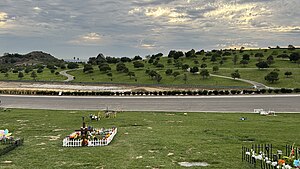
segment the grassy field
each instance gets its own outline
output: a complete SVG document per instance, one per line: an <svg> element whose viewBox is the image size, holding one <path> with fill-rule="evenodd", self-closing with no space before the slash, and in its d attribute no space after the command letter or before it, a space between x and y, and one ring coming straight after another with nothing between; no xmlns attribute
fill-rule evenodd
<svg viewBox="0 0 300 169"><path fill-rule="evenodd" d="M299 50L292 51L285 49L271 49L267 50L248 50L241 53L238 51L230 51L231 55L222 57L225 58L224 63L220 65L221 58L217 58L217 62L211 62L210 59L211 56L199 55L195 58L179 58L178 60L183 64L187 64L191 67L197 66L199 69L202 64L206 64L210 73L215 74L225 75L230 77L235 69L239 69L242 78L260 82L272 87L290 87L295 88L299 86L300 80L299 71L300 73L300 65L292 62L287 59L277 58L278 55L283 54L290 55L291 52L299 52ZM94 66L94 73L85 73L81 70L73 71L69 73L76 77L75 82L103 82L120 83L143 84L158 84L156 81L151 79L145 72L147 69L154 70L162 76L162 79L159 83L162 84L168 84L183 85L187 84L205 86L231 86L250 87L251 85L243 82L219 78L211 77L204 79L199 75L192 74L174 66L174 59L171 59L171 63L167 63L170 58L166 57L162 57L157 61L165 66L162 68L158 68L152 64L148 63L149 58L143 61L145 68L134 68L132 63L125 63L127 68L135 73L135 77L131 78L125 73L116 72L116 64L110 64L112 71L112 80L106 73L100 72L98 67ZM255 64L258 63L258 58L253 56L257 53L261 53L265 56L259 59L263 61L267 60L268 56L272 55L274 59L273 63L267 71L258 70ZM280 71L279 81L275 83L268 83L264 78L268 73L275 69L279 69ZM244 54L249 54L250 58L249 63L246 65L239 64ZM168 69L180 72L180 76L176 77L166 75L165 72ZM283 74L287 71L291 71L293 74L291 78L285 78ZM214 66L218 66L220 70L213 73L212 69ZM236 54L237 58L237 63L233 64L233 59ZM186 82L183 80L186 73L188 77ZM203 61L204 57L206 57L207 61Z"/></svg>
<svg viewBox="0 0 300 169"><path fill-rule="evenodd" d="M50 69L47 68L46 67L42 73L35 73L37 74L36 80L41 81L62 81L66 79L68 79L67 78L59 74L57 75L54 74L56 73L51 73ZM0 80L21 80L19 81L26 80L32 80L33 82L33 78L31 76L31 72L30 72L27 74L23 72L24 76L22 79L18 78L18 73L14 73L10 71L9 73L8 71L8 78L7 76L6 78L4 73L0 73ZM60 72L61 70L62 69L57 69L56 72ZM36 72L36 70L34 71Z"/></svg>
<svg viewBox="0 0 300 169"><path fill-rule="evenodd" d="M279 114L275 117L260 116L256 114L249 114L231 113L226 114L216 113L189 113L185 115L181 113L128 112L119 113L116 119L106 119L96 122L88 123L96 128L118 126L118 133L110 145L105 147L66 148L62 147L62 141L64 137L72 132L76 129L80 129L82 123L81 116L87 116L92 111L61 111L39 110L26 110L14 109L5 112L0 112L0 128L7 128L11 130L15 136L25 138L24 146L20 147L6 155L0 157L0 168L112 168L183 168L178 165L178 162L206 162L211 165L203 168L216 168L220 169L237 168L250 168L249 165L241 161L241 147L259 143L271 143L275 146L282 146L295 143L299 147L300 140L298 124L299 114ZM240 117L247 117L247 121L241 121ZM12 161L12 164L4 164L3 161Z"/></svg>

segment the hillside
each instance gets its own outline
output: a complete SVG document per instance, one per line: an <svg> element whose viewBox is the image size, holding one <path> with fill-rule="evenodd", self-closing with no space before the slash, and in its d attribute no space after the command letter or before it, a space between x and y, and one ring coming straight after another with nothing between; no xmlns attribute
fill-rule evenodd
<svg viewBox="0 0 300 169"><path fill-rule="evenodd" d="M49 63L56 64L58 64L64 62L63 60L60 60L51 55L52 54L45 53L41 51L34 51L24 55L15 53L16 54L11 54L7 53L0 57L0 65L11 66L9 67L15 66L26 65L45 64L45 65Z"/></svg>

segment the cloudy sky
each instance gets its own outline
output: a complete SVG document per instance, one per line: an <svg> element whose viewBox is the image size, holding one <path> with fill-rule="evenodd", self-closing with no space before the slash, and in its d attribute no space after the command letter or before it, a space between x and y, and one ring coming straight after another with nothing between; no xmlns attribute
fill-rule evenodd
<svg viewBox="0 0 300 169"><path fill-rule="evenodd" d="M75 57L84 58L95 56L99 53L116 57L154 54L160 52L167 54L170 49L183 50L193 49L198 50L204 49L206 50L238 47L242 46L252 48L275 46L286 46L290 44L300 46L300 0L294 0L125 0L18 0L0 0L0 55L6 52L13 53L27 53L34 50L44 51L60 58L66 59Z"/></svg>

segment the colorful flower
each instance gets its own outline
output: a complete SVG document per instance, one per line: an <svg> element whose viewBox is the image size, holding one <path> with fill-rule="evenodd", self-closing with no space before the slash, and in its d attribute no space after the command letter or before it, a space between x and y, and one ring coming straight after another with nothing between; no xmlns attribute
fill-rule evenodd
<svg viewBox="0 0 300 169"><path fill-rule="evenodd" d="M285 160L281 159L279 160L278 161L278 165L281 165L285 164Z"/></svg>
<svg viewBox="0 0 300 169"><path fill-rule="evenodd" d="M293 164L296 168L300 168L300 160L298 159L299 160L294 160Z"/></svg>

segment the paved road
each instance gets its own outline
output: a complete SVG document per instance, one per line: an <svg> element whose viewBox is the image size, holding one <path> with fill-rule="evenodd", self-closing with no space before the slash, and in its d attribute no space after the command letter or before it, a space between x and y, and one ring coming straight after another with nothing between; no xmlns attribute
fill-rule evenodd
<svg viewBox="0 0 300 169"><path fill-rule="evenodd" d="M12 108L21 108L44 109L71 110L92 110L107 109L105 108L127 111L157 111L180 112L253 112L253 109L260 108L267 110L274 110L277 112L300 112L300 95L262 96L239 96L235 97L225 96L202 96L194 97L190 96L184 97L86 97L54 96L22 96L0 95L1 103L1 107Z"/></svg>

